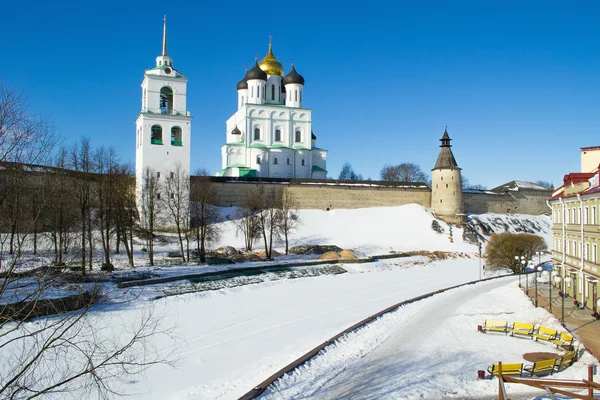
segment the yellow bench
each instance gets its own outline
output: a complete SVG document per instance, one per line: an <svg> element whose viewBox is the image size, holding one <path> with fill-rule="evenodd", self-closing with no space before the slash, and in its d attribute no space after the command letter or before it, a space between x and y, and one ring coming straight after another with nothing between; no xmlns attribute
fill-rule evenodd
<svg viewBox="0 0 600 400"><path fill-rule="evenodd" d="M572 345L574 340L573 336L569 334L561 332L559 336L556 338L549 341L553 343L558 347Z"/></svg>
<svg viewBox="0 0 600 400"><path fill-rule="evenodd" d="M508 325L507 321L504 320L486 319L482 327L482 331L487 334L487 331L494 332L501 332L506 334L507 332Z"/></svg>
<svg viewBox="0 0 600 400"><path fill-rule="evenodd" d="M524 367L524 371L530 372L531 376L532 377L541 373L548 372L551 374L554 372L555 367L557 363L557 358L552 359L544 360L533 363L533 365Z"/></svg>
<svg viewBox="0 0 600 400"><path fill-rule="evenodd" d="M508 329L508 333L512 336L516 335L515 334L519 335L523 335L530 336L533 334L534 330L534 324L530 323L516 322L514 322L512 326Z"/></svg>
<svg viewBox="0 0 600 400"><path fill-rule="evenodd" d="M532 335L533 336L535 340L540 339L544 340L549 341L556 339L557 333L557 331L553 329L541 326L540 326L537 332Z"/></svg>
<svg viewBox="0 0 600 400"><path fill-rule="evenodd" d="M502 363L502 375L522 375L523 369L523 363L518 363L508 364ZM498 369L499 364L493 364L492 366L488 367L487 371L494 377L499 376Z"/></svg>
<svg viewBox="0 0 600 400"><path fill-rule="evenodd" d="M556 364L556 368L557 372L561 371L572 365L575 360L575 351L570 351L566 353L562 356L562 357Z"/></svg>

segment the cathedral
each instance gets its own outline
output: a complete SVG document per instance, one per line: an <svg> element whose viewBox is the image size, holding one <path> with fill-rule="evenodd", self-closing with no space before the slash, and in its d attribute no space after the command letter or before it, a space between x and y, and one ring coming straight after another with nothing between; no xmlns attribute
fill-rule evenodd
<svg viewBox="0 0 600 400"><path fill-rule="evenodd" d="M316 147L316 137L312 130L312 111L303 107L304 77L297 72L293 62L289 72L285 76L283 67L273 54L272 43L269 43L268 52L262 61L255 60L254 65L237 84L237 111L226 121L226 141L222 149L222 168L217 175L228 177L254 177L275 178L326 179L326 166L327 150Z"/></svg>

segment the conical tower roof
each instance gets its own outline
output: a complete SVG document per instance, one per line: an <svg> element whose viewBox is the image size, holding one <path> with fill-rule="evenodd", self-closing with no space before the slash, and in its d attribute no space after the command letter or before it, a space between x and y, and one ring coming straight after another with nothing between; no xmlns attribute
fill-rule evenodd
<svg viewBox="0 0 600 400"><path fill-rule="evenodd" d="M439 169L460 169L455 159L451 149L450 138L447 131L447 126L443 135L441 139L440 138L441 143L440 147L441 147L435 166L432 170Z"/></svg>

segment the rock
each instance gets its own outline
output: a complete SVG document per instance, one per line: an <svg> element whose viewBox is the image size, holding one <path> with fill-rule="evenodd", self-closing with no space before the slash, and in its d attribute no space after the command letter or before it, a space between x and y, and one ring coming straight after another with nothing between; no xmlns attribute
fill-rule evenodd
<svg viewBox="0 0 600 400"><path fill-rule="evenodd" d="M216 254L220 254L224 255L231 256L241 253L233 247L231 246L225 246L217 249L215 251Z"/></svg>
<svg viewBox="0 0 600 400"><path fill-rule="evenodd" d="M334 245L302 245L300 246L295 246L289 249L289 253L292 254L304 255L313 254L324 254L328 252L339 252L343 250L339 247Z"/></svg>
<svg viewBox="0 0 600 400"><path fill-rule="evenodd" d="M434 231L440 234L442 234L444 233L444 229L443 228L439 223L438 221L434 219L432 222L431 227Z"/></svg>

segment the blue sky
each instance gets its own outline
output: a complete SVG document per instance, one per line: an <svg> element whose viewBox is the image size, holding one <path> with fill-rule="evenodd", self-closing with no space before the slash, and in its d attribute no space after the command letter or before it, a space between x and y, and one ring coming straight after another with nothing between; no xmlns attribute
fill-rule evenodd
<svg viewBox="0 0 600 400"><path fill-rule="evenodd" d="M328 176L336 177L346 160L363 176L378 179L382 165L413 161L428 173L437 158L439 140L446 125L453 141L455 158L471 183L493 187L514 179L550 181L559 186L565 173L580 170L579 147L599 145L600 105L600 3L592 1L491 1L251 2L178 2L160 1L49 2L5 2L2 7L3 39L0 74L9 85L26 87L33 112L50 115L68 145L87 135L94 145L113 145L123 161L135 161L135 120L141 107L141 84L144 69L153 67L161 49L163 13L168 15L168 48L175 67L188 77L188 108L192 114L192 170L203 167L215 174L221 167L220 147L225 143L225 120L235 111L237 99L235 84L243 77L245 65L253 63L256 52L262 59L268 48L268 35L273 35L274 53L288 71L293 57L299 73L306 78L304 106L313 109L313 131L318 137L318 146L328 149Z"/></svg>

